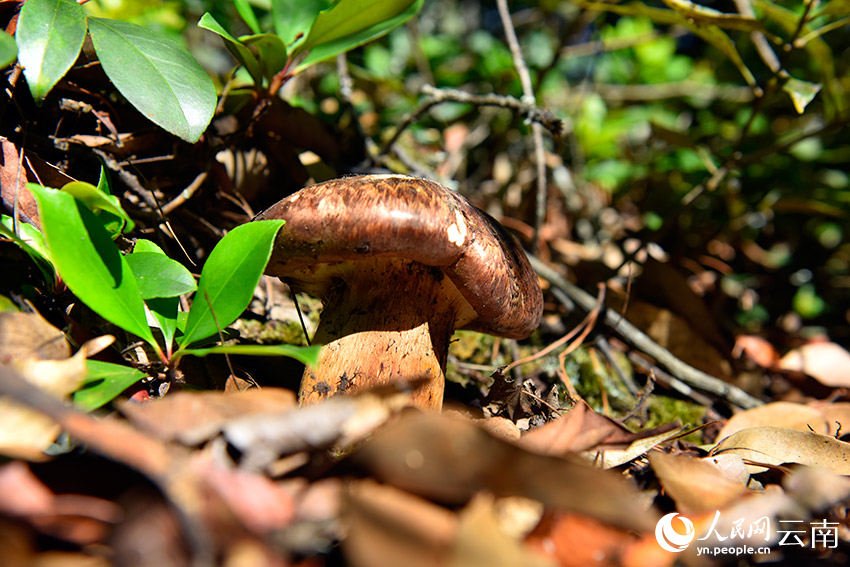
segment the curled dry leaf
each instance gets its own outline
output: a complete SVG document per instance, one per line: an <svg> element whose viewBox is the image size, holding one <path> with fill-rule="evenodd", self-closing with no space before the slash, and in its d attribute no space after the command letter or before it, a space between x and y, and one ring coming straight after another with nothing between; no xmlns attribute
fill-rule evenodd
<svg viewBox="0 0 850 567"><path fill-rule="evenodd" d="M724 508L749 492L746 485L726 477L722 470L710 461L683 455L676 455L654 452L649 455L650 463L666 493L674 500L679 511L685 514L697 514Z"/></svg>
<svg viewBox="0 0 850 567"><path fill-rule="evenodd" d="M740 455L748 464L748 468L753 474L764 471L766 467L757 465L780 465L786 463L796 463L824 469L837 474L850 475L850 444L831 437L810 432L778 427L754 427L737 432L724 439L711 450L711 456L732 453Z"/></svg>
<svg viewBox="0 0 850 567"><path fill-rule="evenodd" d="M739 431L760 426L771 426L782 427L804 431L812 431L822 434L828 434L827 422L822 412L815 408L797 403L780 401L766 404L762 406L737 413L730 418L722 428L717 437L718 441Z"/></svg>

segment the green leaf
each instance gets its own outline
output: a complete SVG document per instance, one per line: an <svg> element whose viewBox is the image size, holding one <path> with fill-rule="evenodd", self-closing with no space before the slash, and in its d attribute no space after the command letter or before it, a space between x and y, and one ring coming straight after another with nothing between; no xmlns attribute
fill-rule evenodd
<svg viewBox="0 0 850 567"><path fill-rule="evenodd" d="M16 36L19 62L23 66L26 79L33 97L39 104L76 61L86 35L85 15L80 5L71 0L29 0L22 6L17 25Z"/></svg>
<svg viewBox="0 0 850 567"><path fill-rule="evenodd" d="M291 45L297 40L305 38L307 33L321 10L327 9L332 4L331 0L272 0L272 12L275 32L282 38L286 45Z"/></svg>
<svg viewBox="0 0 850 567"><path fill-rule="evenodd" d="M86 360L88 373L82 388L73 394L73 403L77 409L88 412L96 409L111 401L129 387L141 380L146 376L144 372L129 366L94 360Z"/></svg>
<svg viewBox="0 0 850 567"><path fill-rule="evenodd" d="M115 230L107 224L110 219L103 219L108 230L115 238L122 232L129 231L134 228L134 223L127 213L123 209L117 197L104 192L98 187L86 182L74 181L63 186L61 190L70 194L83 203L92 211L103 211L116 218L118 225Z"/></svg>
<svg viewBox="0 0 850 567"><path fill-rule="evenodd" d="M242 42L230 35L224 27L216 21L211 14L205 13L197 24L202 28L217 34L223 39L225 47L248 72L257 86L262 85L263 74L259 62L249 48L245 46Z"/></svg>
<svg viewBox="0 0 850 567"><path fill-rule="evenodd" d="M50 257L57 271L68 287L79 299L100 316L121 328L147 341L159 351L146 319L144 306L136 280L123 257L100 221L88 208L69 193L43 187L30 183L27 187L37 198L43 231Z"/></svg>
<svg viewBox="0 0 850 567"><path fill-rule="evenodd" d="M30 224L26 223L18 223L19 236L14 233L14 224L11 216L4 215L0 215L0 234L14 241L33 261L41 272L44 277L46 282L55 282L55 274L42 234L37 228Z"/></svg>
<svg viewBox="0 0 850 567"><path fill-rule="evenodd" d="M201 357L211 354L226 354L260 356L288 356L308 365L317 365L318 356L321 346L317 345L309 346L279 345L220 345L206 348L193 348L180 351L175 357L190 355Z"/></svg>
<svg viewBox="0 0 850 567"><path fill-rule="evenodd" d="M320 12L304 41L297 46L294 54L309 52L297 67L296 72L318 62L335 56L379 37L406 22L420 10L424 0L339 0L333 6Z"/></svg>
<svg viewBox="0 0 850 567"><path fill-rule="evenodd" d="M17 57L17 46L13 37L4 32L0 32L0 67L5 67L14 62Z"/></svg>
<svg viewBox="0 0 850 567"><path fill-rule="evenodd" d="M237 11L252 32L256 34L261 33L260 25L248 0L234 0L234 4Z"/></svg>
<svg viewBox="0 0 850 567"><path fill-rule="evenodd" d="M257 50L257 57L264 76L269 80L278 72L283 69L287 62L287 52L286 47L281 38L276 35L266 33L239 37L241 42Z"/></svg>
<svg viewBox="0 0 850 567"><path fill-rule="evenodd" d="M197 292L188 315L185 333L179 342L181 347L185 347L196 341L210 337L233 322L245 309L250 302L255 288L270 258L276 234L285 222L268 220L251 222L237 227L228 233L211 252L202 270Z"/></svg>
<svg viewBox="0 0 850 567"><path fill-rule="evenodd" d="M136 251L124 257L136 279L143 299L176 297L193 292L197 287L193 276L182 264L162 254L154 252L143 252Z"/></svg>
<svg viewBox="0 0 850 567"><path fill-rule="evenodd" d="M821 89L821 85L801 80L791 77L790 76L781 89L789 94L796 110L800 115L804 112L806 107L815 97Z"/></svg>
<svg viewBox="0 0 850 567"><path fill-rule="evenodd" d="M158 245L151 241L146 239L138 239L135 244L132 252L148 252L160 254L165 256L165 253Z"/></svg>
<svg viewBox="0 0 850 567"><path fill-rule="evenodd" d="M188 51L182 46L160 33L127 22L89 17L89 29L95 50L105 72L120 93L144 115L159 126L189 142L197 141L211 120L216 106L216 91L211 79Z"/></svg>
<svg viewBox="0 0 850 567"><path fill-rule="evenodd" d="M178 326L178 321L179 297L170 297L168 298L153 298L146 301L147 306L158 327L162 333L165 346L166 346L166 357L171 360L171 355L173 342Z"/></svg>

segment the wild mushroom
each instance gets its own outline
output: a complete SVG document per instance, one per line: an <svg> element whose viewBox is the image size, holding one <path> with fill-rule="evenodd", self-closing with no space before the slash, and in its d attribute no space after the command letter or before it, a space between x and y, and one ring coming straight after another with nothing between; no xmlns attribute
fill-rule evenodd
<svg viewBox="0 0 850 567"><path fill-rule="evenodd" d="M455 329L470 329L510 338L526 338L538 324L542 313L542 296L537 280L522 249L493 218L471 205L465 198L435 182L424 179L397 175L370 175L343 178L309 186L284 199L258 215L256 219L286 219L265 273L279 277L297 292L306 292L322 300L324 308L313 342L323 345L316 368L305 371L299 395L302 404L313 403L336 393L351 392L389 383L412 389L412 403L421 407L440 408L443 399L445 363L450 339Z"/></svg>

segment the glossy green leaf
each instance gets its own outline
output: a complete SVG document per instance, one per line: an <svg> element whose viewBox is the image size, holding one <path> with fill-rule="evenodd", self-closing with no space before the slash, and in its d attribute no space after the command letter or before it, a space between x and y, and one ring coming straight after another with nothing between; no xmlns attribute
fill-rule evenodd
<svg viewBox="0 0 850 567"><path fill-rule="evenodd" d="M212 336L230 324L243 312L250 302L255 288L270 258L276 234L283 225L284 221L254 221L237 227L228 233L211 252L203 268L198 286L188 317L185 333L179 341L182 348L192 343Z"/></svg>
<svg viewBox="0 0 850 567"><path fill-rule="evenodd" d="M175 356L192 355L201 357L213 354L227 354L257 356L288 356L308 365L317 365L318 357L321 346L317 345L309 346L279 345L220 345L206 348L192 348L183 350Z"/></svg>
<svg viewBox="0 0 850 567"><path fill-rule="evenodd" d="M84 12L80 6L72 0L29 0L22 6L17 24L16 37L19 60L34 100L39 103L68 71L77 59L86 34L86 24Z"/></svg>
<svg viewBox="0 0 850 567"><path fill-rule="evenodd" d="M189 142L197 141L208 125L213 115L217 101L215 88L209 76L185 48L162 34L128 22L89 17L89 29L95 50L105 72L121 94L149 119L166 130Z"/></svg>
<svg viewBox="0 0 850 567"><path fill-rule="evenodd" d="M87 360L86 363L88 372L82 388L73 394L73 403L76 408L85 411L92 411L110 402L128 388L141 380L146 376L144 372L129 366L94 360Z"/></svg>
<svg viewBox="0 0 850 567"><path fill-rule="evenodd" d="M239 38L244 44L249 46L257 51L257 58L265 78L270 80L274 75L284 68L287 62L287 52L286 47L281 38L273 34L255 34L257 35L243 36Z"/></svg>
<svg viewBox="0 0 850 567"><path fill-rule="evenodd" d="M307 33L320 12L330 7L332 0L272 0L272 12L275 32L282 38L286 45L291 45L297 40L304 39Z"/></svg>
<svg viewBox="0 0 850 567"><path fill-rule="evenodd" d="M234 5L240 16L252 32L256 34L261 33L261 29L258 21L249 1L247 0L234 0Z"/></svg>
<svg viewBox="0 0 850 567"><path fill-rule="evenodd" d="M175 297L193 292L197 287L193 276L182 264L164 255L153 252L140 252L136 251L124 257L137 281L143 299Z"/></svg>
<svg viewBox="0 0 850 567"><path fill-rule="evenodd" d="M132 252L147 252L160 254L165 256L165 252L155 243L149 240L145 239L138 239L135 244Z"/></svg>
<svg viewBox="0 0 850 567"><path fill-rule="evenodd" d="M133 221L122 207L117 197L104 192L98 187L86 182L74 181L63 186L61 190L70 194L82 202L93 211L103 211L114 217L118 224L117 230L113 230L108 224L111 218L102 218L108 230L114 237L122 232L131 230L135 227Z"/></svg>
<svg viewBox="0 0 850 567"><path fill-rule="evenodd" d="M84 204L73 197L70 193L28 184L28 188L37 197L44 236L50 257L57 271L68 287L80 300L106 320L154 345L155 341L147 322L143 301L136 281L125 260L98 218Z"/></svg>
<svg viewBox="0 0 850 567"><path fill-rule="evenodd" d="M172 350L173 341L178 327L179 297L169 297L167 298L156 298L148 299L146 303L151 315L154 319L163 336L164 343L166 347L166 357L170 359Z"/></svg>
<svg viewBox="0 0 850 567"><path fill-rule="evenodd" d="M261 85L263 75L260 64L257 59L248 47L242 44L242 42L230 35L224 27L216 21L211 14L205 13L198 23L198 26L214 33L220 36L224 42L225 47L248 72L256 85Z"/></svg>
<svg viewBox="0 0 850 567"><path fill-rule="evenodd" d="M97 187L97 189L106 195L112 195L111 187L111 183L108 171L102 161L101 163L100 172Z"/></svg>
<svg viewBox="0 0 850 567"><path fill-rule="evenodd" d="M424 0L340 0L331 7L319 13L304 41L297 46L296 53L308 52L296 70L301 70L317 62L327 59L371 41L385 34L404 23L420 11Z"/></svg>
<svg viewBox="0 0 850 567"><path fill-rule="evenodd" d="M5 67L14 62L17 57L17 46L13 37L4 32L0 32L0 67Z"/></svg>
<svg viewBox="0 0 850 567"><path fill-rule="evenodd" d="M55 273L46 246L45 247L43 236L39 230L30 224L26 223L18 223L18 235L16 235L12 216L0 215L0 234L13 241L31 258L48 283L55 281Z"/></svg>

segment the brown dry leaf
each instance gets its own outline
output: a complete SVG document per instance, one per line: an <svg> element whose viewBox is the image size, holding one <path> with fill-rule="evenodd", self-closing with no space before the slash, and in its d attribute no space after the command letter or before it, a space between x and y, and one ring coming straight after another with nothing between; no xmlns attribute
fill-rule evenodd
<svg viewBox="0 0 850 567"><path fill-rule="evenodd" d="M738 454L748 462L748 469L753 473L763 472L765 468L757 464L780 465L786 463L796 463L824 469L837 474L850 475L850 444L838 440L831 437L810 432L778 427L754 427L737 432L723 440L712 449L710 455L716 455L730 453Z"/></svg>
<svg viewBox="0 0 850 567"><path fill-rule="evenodd" d="M640 302L631 302L626 315L629 320L662 346L672 352L676 357L701 370L713 376L725 379L730 379L732 375L731 367L716 348L710 344L697 334L684 319L666 309L661 309L649 304Z"/></svg>
<svg viewBox="0 0 850 567"><path fill-rule="evenodd" d="M17 147L10 141L4 138L0 142L0 146L2 161L0 165L0 200L8 210L18 209L21 219L25 222L34 222L38 227L39 223L38 209L35 197L25 188L28 180L26 168L21 166L21 158ZM14 205L17 197L17 207Z"/></svg>
<svg viewBox="0 0 850 567"><path fill-rule="evenodd" d="M807 431L811 430L817 433L826 434L829 430L826 420L820 410L801 404L781 401L766 404L762 406L739 412L732 416L722 428L716 439L721 440L741 430L761 426L774 426Z"/></svg>
<svg viewBox="0 0 850 567"><path fill-rule="evenodd" d="M196 445L216 435L225 423L239 417L255 414L286 411L294 408L296 404L295 395L292 391L280 388L262 388L227 394L218 391L196 392L180 392L142 404L128 403L121 404L121 411L138 427L152 433L158 438L169 441L176 440L187 445Z"/></svg>
<svg viewBox="0 0 850 567"><path fill-rule="evenodd" d="M579 457L555 458L531 453L494 437L468 422L437 415L408 412L379 432L350 456L349 462L364 469L382 481L419 495L447 503L460 504L467 502L479 491L486 490L498 496L519 496L539 501L548 507L578 512L608 523L637 530L650 530L654 525L654 514L645 510L636 491L615 474L594 468Z"/></svg>
<svg viewBox="0 0 850 567"><path fill-rule="evenodd" d="M31 460L44 460L43 451L52 444L61 430L60 426L53 420L45 415L15 403L5 398L0 398L0 453ZM12 366L27 380L44 391L60 399L66 398L81 386L86 376L85 349L81 349L76 355L64 360L46 360L28 359L16 360Z"/></svg>
<svg viewBox="0 0 850 567"><path fill-rule="evenodd" d="M649 455L650 463L666 493L674 500L679 511L685 514L697 514L724 508L749 492L746 485L727 478L722 471L710 461L683 455L676 455L654 452Z"/></svg>
<svg viewBox="0 0 850 567"><path fill-rule="evenodd" d="M594 411L582 400L573 407L570 411L558 418L547 423L543 426L531 430L523 436L519 444L523 448L544 455L564 455L568 453L588 450L605 442L617 434L630 434L632 433L615 421Z"/></svg>
<svg viewBox="0 0 850 567"><path fill-rule="evenodd" d="M779 361L779 369L802 372L812 377L822 384L833 388L850 387L850 352L833 342L811 342L790 351Z"/></svg>
<svg viewBox="0 0 850 567"><path fill-rule="evenodd" d="M372 567L440 567L448 564L458 529L458 520L455 514L437 505L392 487L380 485L369 479L352 483L344 495L341 520L345 534L342 544L343 551L350 565L368 565Z"/></svg>
<svg viewBox="0 0 850 567"><path fill-rule="evenodd" d="M491 494L479 493L459 514L459 523L451 560L448 564L454 567L491 567L495 565L519 565L530 567L543 567L555 565L552 561L548 560L541 554L525 547L522 542L506 534L500 525L496 503Z"/></svg>
<svg viewBox="0 0 850 567"><path fill-rule="evenodd" d="M529 545L557 561L559 565L566 567L618 567L627 565L631 567L665 567L672 564L676 556L661 549L652 536L653 549L647 549L641 557L637 548L642 546L640 537L625 530L613 528L588 517L570 513L548 514L526 541Z"/></svg>
<svg viewBox="0 0 850 567"><path fill-rule="evenodd" d="M70 347L62 331L48 322L37 313L8 312L0 312L0 364L9 364L16 360L28 359L32 358L43 360L51 359L55 360L68 358L70 354Z"/></svg>
<svg viewBox="0 0 850 567"><path fill-rule="evenodd" d="M850 478L832 473L826 470L808 467L798 467L783 479L782 483L788 494L808 510L815 512L823 510L850 497Z"/></svg>

